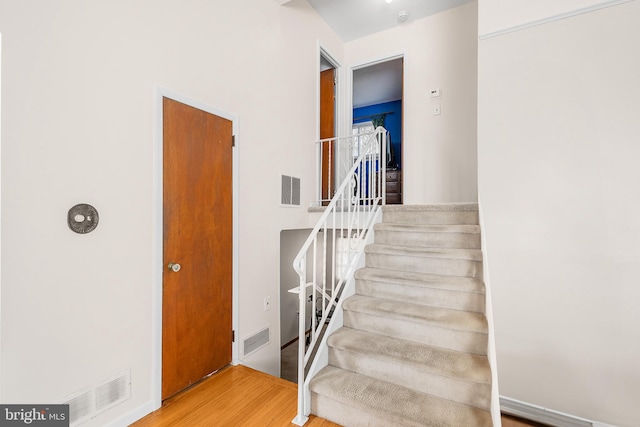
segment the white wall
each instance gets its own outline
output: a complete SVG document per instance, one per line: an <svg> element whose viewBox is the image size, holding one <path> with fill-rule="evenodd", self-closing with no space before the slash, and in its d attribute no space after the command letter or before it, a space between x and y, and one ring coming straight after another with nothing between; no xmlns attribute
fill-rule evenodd
<svg viewBox="0 0 640 427"><path fill-rule="evenodd" d="M638 52L640 3L636 1L484 40L479 43L479 195L481 199L490 267L500 388L501 395L572 415L620 426L640 426L640 413L637 408L640 385L640 324L638 266L640 262L640 194L637 184L640 180L640 119L640 56ZM508 8L512 0L498 1L480 1L480 17L492 14L499 5ZM507 27L521 23L514 14L501 22ZM549 11L544 4L531 16L537 18ZM494 25L480 22L481 29Z"/></svg>
<svg viewBox="0 0 640 427"><path fill-rule="evenodd" d="M315 194L313 145L317 116L318 39L336 55L342 55L342 44L306 2L292 2L284 6L265 0L222 1L116 0L108 2L88 2L80 0L0 0L0 32L3 36L2 113L2 237L1 385L3 402L59 402L72 393L131 368L133 398L86 425L102 425L151 401L153 246L153 154L156 120L155 89L158 85L238 117L239 199L239 340L268 324L272 324L272 344L243 362L275 375L279 370L279 230L308 226L306 209L280 208L280 174L302 178L302 206L308 206ZM100 212L100 225L91 235L75 235L66 226L66 211L79 201L93 204ZM264 313L263 298L270 294L274 308Z"/></svg>
<svg viewBox="0 0 640 427"><path fill-rule="evenodd" d="M280 235L280 293L279 297L280 307L280 346L287 344L299 336L298 319L299 305L299 294L290 293L288 290L300 285L300 280L298 275L293 268L293 261L309 236L312 229L299 229L295 230L283 230ZM311 304L307 304L307 313L311 313Z"/></svg>
<svg viewBox="0 0 640 427"><path fill-rule="evenodd" d="M477 87L477 2L473 2L429 17L406 23L395 28L350 42L345 45L345 57L347 67L357 66L397 54L404 53L403 152L404 204L416 204L442 202L477 202L476 113ZM440 87L442 95L436 100L430 99L429 90ZM437 116L432 115L433 107L439 103L443 114Z"/></svg>

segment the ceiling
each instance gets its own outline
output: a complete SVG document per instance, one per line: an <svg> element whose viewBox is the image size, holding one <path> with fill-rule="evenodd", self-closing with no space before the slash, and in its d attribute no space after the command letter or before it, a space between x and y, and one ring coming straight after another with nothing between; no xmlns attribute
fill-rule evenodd
<svg viewBox="0 0 640 427"><path fill-rule="evenodd" d="M311 5L345 43L350 41L401 25L410 25L412 21L450 9L474 0L393 0L390 4L383 0L307 0ZM354 108L402 99L402 59L396 59L353 71L353 104ZM402 11L410 12L406 22L402 23L398 22L398 14Z"/></svg>
<svg viewBox="0 0 640 427"><path fill-rule="evenodd" d="M398 25L406 25L412 21L450 9L474 0L393 0L390 4L383 0L307 0L311 5L345 43L380 31L392 28ZM408 20L404 23L398 23L398 14L402 11L409 11Z"/></svg>
<svg viewBox="0 0 640 427"><path fill-rule="evenodd" d="M388 102L402 99L403 63L402 58L380 63L363 68L358 69L353 71L353 107L356 108Z"/></svg>

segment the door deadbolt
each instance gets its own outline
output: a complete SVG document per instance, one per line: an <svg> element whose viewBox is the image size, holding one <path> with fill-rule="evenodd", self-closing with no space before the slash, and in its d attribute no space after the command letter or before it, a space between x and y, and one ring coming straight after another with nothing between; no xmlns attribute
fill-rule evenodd
<svg viewBox="0 0 640 427"><path fill-rule="evenodd" d="M169 263L168 266L168 268L172 271L177 273L178 272L181 270L181 265L178 263Z"/></svg>
<svg viewBox="0 0 640 427"><path fill-rule="evenodd" d="M77 204L68 210L68 226L73 231L80 234L85 234L91 232L97 227L99 218L97 210L93 206L86 204Z"/></svg>

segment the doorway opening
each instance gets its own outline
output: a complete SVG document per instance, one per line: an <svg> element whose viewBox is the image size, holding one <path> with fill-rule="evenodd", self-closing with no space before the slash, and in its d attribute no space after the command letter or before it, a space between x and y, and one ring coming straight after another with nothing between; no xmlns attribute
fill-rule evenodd
<svg viewBox="0 0 640 427"><path fill-rule="evenodd" d="M403 134L403 56L386 59L352 68L352 100L353 110L352 133L355 137L364 132L372 130L379 126L383 126L389 132L387 146L379 148L386 150L386 204L403 204L403 185L402 172L403 146L402 142Z"/></svg>
<svg viewBox="0 0 640 427"><path fill-rule="evenodd" d="M319 99L319 136L320 144L319 148L320 156L321 181L320 190L320 199L323 205L327 205L333 196L337 185L336 163L337 165L336 142L332 139L336 137L336 109L337 65L325 51L321 49L320 54Z"/></svg>

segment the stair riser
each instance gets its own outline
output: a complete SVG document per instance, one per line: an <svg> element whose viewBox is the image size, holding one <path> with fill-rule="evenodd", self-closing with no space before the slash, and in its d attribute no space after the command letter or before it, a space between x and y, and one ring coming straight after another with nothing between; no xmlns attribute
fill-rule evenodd
<svg viewBox="0 0 640 427"><path fill-rule="evenodd" d="M395 230L377 230L375 233L375 243L382 244L439 248L481 249L480 235L473 233L463 233L421 232L403 232Z"/></svg>
<svg viewBox="0 0 640 427"><path fill-rule="evenodd" d="M393 300L438 307L481 313L485 313L485 295L480 293L466 292L460 292L449 290L437 289L420 286L415 286L357 279L356 282L356 293L362 295Z"/></svg>
<svg viewBox="0 0 640 427"><path fill-rule="evenodd" d="M386 427L391 426L414 427L425 427L422 424L413 422L405 418L395 417L389 414L381 413L377 413L371 410L367 411L361 409L343 402L337 401L318 393L311 392L311 401L312 413L321 418L323 418L343 426L356 427Z"/></svg>
<svg viewBox="0 0 640 427"><path fill-rule="evenodd" d="M487 334L482 332L464 331L443 328L428 324L412 322L408 320L377 316L344 309L344 326L365 331L406 340L411 340L416 342L447 349L481 355L487 355Z"/></svg>
<svg viewBox="0 0 640 427"><path fill-rule="evenodd" d="M330 347L329 352L329 364L337 367L410 388L414 390L490 411L491 389L490 385L441 376L436 373L426 371L415 365L403 363L399 360L387 360L377 359L372 355L357 353Z"/></svg>
<svg viewBox="0 0 640 427"><path fill-rule="evenodd" d="M407 256L373 253L367 253L365 258L367 267L377 268L390 270L407 271L432 274L478 278L482 278L482 262L462 259L454 259L434 258L418 256Z"/></svg>
<svg viewBox="0 0 640 427"><path fill-rule="evenodd" d="M413 224L436 225L436 224L449 225L462 224L475 225L479 225L478 212L415 212L407 211L383 212L383 222L387 223L406 224Z"/></svg>

